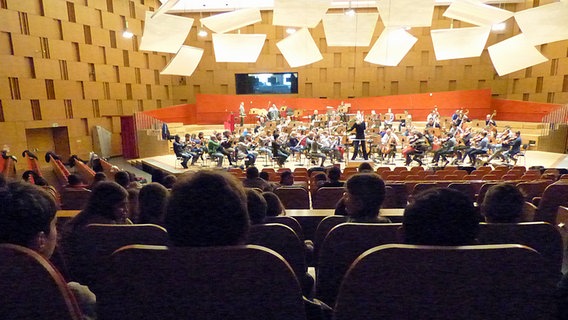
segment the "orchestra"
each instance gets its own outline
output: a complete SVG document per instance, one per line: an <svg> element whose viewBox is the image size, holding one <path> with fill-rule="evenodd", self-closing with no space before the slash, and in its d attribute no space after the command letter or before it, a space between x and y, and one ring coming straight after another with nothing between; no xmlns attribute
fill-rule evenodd
<svg viewBox="0 0 568 320"><path fill-rule="evenodd" d="M450 162L447 157L454 157L452 164L460 164L469 158L471 165L477 165L476 156L487 154L487 160L479 164L486 165L499 158L502 162L508 162L514 158L509 155L516 151L512 149L513 143L518 144L517 134L506 128L501 132L497 132L494 117L496 113L490 114L475 127L468 116L469 110L465 108L458 108L453 114L443 118L436 106L428 113L423 130L416 128L411 114L406 110L401 114L395 115L390 107L384 114L373 110L367 115L362 111L350 111L351 105L342 101L337 107L327 106L324 111L314 108L311 115L303 116L305 110L298 110L288 106L277 107L275 103L269 102L267 108L254 108L251 103L249 114L255 117L255 125L246 123L245 102L240 103L238 110L241 123L234 131L214 132L208 140L203 133L195 134L186 134L185 141L177 143L176 154L184 154L182 166L186 167L189 159L193 165L206 154L217 161L217 166L222 166L223 160L227 157L230 166L237 166L240 161L243 168L256 164L258 156L264 156L265 166L270 161L281 167L291 159L298 165L303 165L302 159L306 159L313 165L324 166L326 162L334 163L349 160L370 161L392 165L398 159L408 166L415 162L422 167L425 155L431 154L432 158L428 163L432 166L447 166Z"/></svg>

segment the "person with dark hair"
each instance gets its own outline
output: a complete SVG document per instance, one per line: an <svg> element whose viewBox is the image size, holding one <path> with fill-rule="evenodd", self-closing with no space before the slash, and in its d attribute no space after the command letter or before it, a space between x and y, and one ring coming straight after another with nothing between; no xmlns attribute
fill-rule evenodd
<svg viewBox="0 0 568 320"><path fill-rule="evenodd" d="M107 177L105 173L103 172L96 172L93 178L93 181L89 189L93 190L95 186L99 183L107 180Z"/></svg>
<svg viewBox="0 0 568 320"><path fill-rule="evenodd" d="M341 171L339 167L333 166L328 170L328 174L327 175L328 181L324 182L321 186L322 187L343 187L345 182L339 181L341 177Z"/></svg>
<svg viewBox="0 0 568 320"><path fill-rule="evenodd" d="M276 194L272 192L263 192L262 195L264 198L267 204L266 216L273 217L275 216L286 215L284 206Z"/></svg>
<svg viewBox="0 0 568 320"><path fill-rule="evenodd" d="M281 174L280 179L280 186L285 186L283 187L289 186L293 186L294 184L294 176L292 172L290 171L283 171Z"/></svg>
<svg viewBox="0 0 568 320"><path fill-rule="evenodd" d="M244 189L239 181L233 176L225 172L207 171L203 170L179 180L172 190L167 209L165 223L170 239L174 246L188 246L193 247L238 245L245 243L249 228L249 217L247 209L247 201Z"/></svg>
<svg viewBox="0 0 568 320"><path fill-rule="evenodd" d="M128 189L130 184L130 178L129 174L125 171L121 171L123 170L116 172L114 178L115 182L117 183L125 189Z"/></svg>
<svg viewBox="0 0 568 320"><path fill-rule="evenodd" d="M263 196L262 193L255 189L246 188L245 190L247 198L247 207L251 224L263 224L266 216L267 208L267 202Z"/></svg>
<svg viewBox="0 0 568 320"><path fill-rule="evenodd" d="M56 215L57 207L51 196L43 190L30 184L15 181L7 183L0 174L0 228L0 243L7 243L26 247L35 251L47 259L51 257L55 249L57 240ZM96 319L95 307L96 297L87 287L71 281L68 285L77 301L85 319Z"/></svg>
<svg viewBox="0 0 568 320"><path fill-rule="evenodd" d="M69 174L67 177L68 184L64 187L66 188L77 189L85 189L86 186L77 175L73 174Z"/></svg>
<svg viewBox="0 0 568 320"><path fill-rule="evenodd" d="M345 184L345 192L343 197L340 201L345 207L345 211L350 218L349 220L353 222L387 223L392 222L388 219L379 215L380 210L385 197L385 184L379 175L372 173L359 173L350 177Z"/></svg>
<svg viewBox="0 0 568 320"><path fill-rule="evenodd" d="M138 209L139 215L136 221L138 223L145 224L147 223L160 225L164 225L165 216L166 212L169 195L168 189L159 183L151 183L144 186L140 191L138 197Z"/></svg>
<svg viewBox="0 0 568 320"><path fill-rule="evenodd" d="M137 221L139 216L139 196L140 190L135 188L129 188L128 190L127 188L128 198L128 217L126 217L132 221Z"/></svg>
<svg viewBox="0 0 568 320"><path fill-rule="evenodd" d="M408 244L421 245L455 246L470 245L475 244L479 229L480 216L477 214L473 204L466 195L456 190L445 188L435 188L423 192L417 195L412 202L408 204L404 211L403 226L404 242Z"/></svg>
<svg viewBox="0 0 568 320"><path fill-rule="evenodd" d="M524 203L524 197L518 188L514 185L505 183L501 183L490 187L486 193L482 203L481 204L481 212L487 223L515 223L522 222L523 209Z"/></svg>
<svg viewBox="0 0 568 320"><path fill-rule="evenodd" d="M173 175L169 174L164 177L163 178L161 184L167 189L172 189L175 184L177 181L177 177Z"/></svg>
<svg viewBox="0 0 568 320"><path fill-rule="evenodd" d="M374 172L373 168L371 164L367 162L362 162L358 167L358 172L361 173L370 173Z"/></svg>
<svg viewBox="0 0 568 320"><path fill-rule="evenodd" d="M323 186L323 184L327 182L328 178L325 172L317 172L313 175L313 179L315 186L315 190L316 190Z"/></svg>
<svg viewBox="0 0 568 320"><path fill-rule="evenodd" d="M281 169L284 165L286 161L289 156L289 153L283 148L282 144L279 139L279 135L276 131L273 135L272 146L273 155L277 160L277 164Z"/></svg>
<svg viewBox="0 0 568 320"><path fill-rule="evenodd" d="M179 135L175 135L173 145L173 150L176 156L177 157L182 159L181 166L186 169L188 168L187 163L192 157L190 153L185 151L185 144L181 142L181 139Z"/></svg>
<svg viewBox="0 0 568 320"><path fill-rule="evenodd" d="M251 166L246 169L246 177L241 184L245 187L250 188L257 188L263 191L272 191L272 186L268 183L270 182L263 180L259 175L259 169L253 166Z"/></svg>

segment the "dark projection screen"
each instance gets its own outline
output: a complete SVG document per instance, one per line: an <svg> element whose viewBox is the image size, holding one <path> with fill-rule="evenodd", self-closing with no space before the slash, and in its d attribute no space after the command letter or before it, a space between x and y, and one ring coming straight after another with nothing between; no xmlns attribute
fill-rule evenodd
<svg viewBox="0 0 568 320"><path fill-rule="evenodd" d="M296 72L289 72L287 73L264 73L242 74L235 74L236 86L236 94L298 94L298 83L297 78L298 76Z"/></svg>

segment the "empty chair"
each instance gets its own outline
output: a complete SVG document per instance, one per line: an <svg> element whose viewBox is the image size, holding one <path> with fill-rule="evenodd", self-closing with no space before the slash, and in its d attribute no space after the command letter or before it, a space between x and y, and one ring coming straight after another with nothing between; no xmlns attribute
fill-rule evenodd
<svg viewBox="0 0 568 320"><path fill-rule="evenodd" d="M279 198L286 209L310 209L309 196L308 191L303 188L291 187L289 188L277 188L274 192Z"/></svg>
<svg viewBox="0 0 568 320"><path fill-rule="evenodd" d="M402 224L396 223L388 223L384 224L372 223L345 223L337 226L330 231L324 241L320 249L319 253L316 278L316 297L329 305L334 305L336 296L342 279L344 275L357 257L367 250L380 245L399 242L398 235L398 230Z"/></svg>
<svg viewBox="0 0 568 320"><path fill-rule="evenodd" d="M558 276L542 268L544 261L543 257L532 249L518 245L496 245L451 247L421 246L394 244L374 248L361 255L352 266L342 282L335 307L335 320L402 319L555 319L555 307L554 292Z"/></svg>
<svg viewBox="0 0 568 320"><path fill-rule="evenodd" d="M92 286L92 290L96 293L97 287L97 282L101 274L106 273L108 260L114 251L124 246L134 244L159 245L167 245L169 242L167 231L161 226L150 224L122 225L100 224L90 224L79 234L78 238L72 247L64 247L64 254L69 268L73 278L86 285Z"/></svg>
<svg viewBox="0 0 568 320"><path fill-rule="evenodd" d="M336 226L340 224L349 221L347 216L336 215L334 216L330 216L323 218L318 225L314 234L314 240L313 238L314 246L314 256L316 260L319 254L319 249L323 243L328 233Z"/></svg>
<svg viewBox="0 0 568 320"><path fill-rule="evenodd" d="M399 183L390 183L385 186L391 187L395 196L395 201L394 208L403 208L405 207L407 202L408 194L406 190L405 184ZM392 200L386 198L387 194L385 196L385 201L383 205L386 208L390 207L390 204ZM389 205L388 207L384 205L386 204Z"/></svg>
<svg viewBox="0 0 568 320"><path fill-rule="evenodd" d="M536 197L541 197L543 194L547 186L551 184L551 182L547 180L538 180L534 181L526 181L518 183L517 186L523 195L526 201L532 201Z"/></svg>
<svg viewBox="0 0 568 320"><path fill-rule="evenodd" d="M83 209L91 195L91 191L86 189L78 189L64 188L61 194L61 199L62 203L61 206L63 210L79 210Z"/></svg>
<svg viewBox="0 0 568 320"><path fill-rule="evenodd" d="M420 193L430 189L438 187L436 183L419 183L415 185L413 189L412 194L414 196Z"/></svg>
<svg viewBox="0 0 568 320"><path fill-rule="evenodd" d="M206 247L198 248L182 247L138 246L123 247L112 255L111 266L113 272L107 274L104 290L97 295L98 318L102 320L111 319L133 320L146 319L264 319L306 319L300 286L290 266L277 254L272 250L256 246Z"/></svg>
<svg viewBox="0 0 568 320"><path fill-rule="evenodd" d="M296 234L300 239L302 242L304 239L304 235L302 227L299 222L298 220L293 217L287 216L270 216L272 217L267 216L264 220L265 223L276 223L285 225L291 228Z"/></svg>
<svg viewBox="0 0 568 320"><path fill-rule="evenodd" d="M520 244L531 248L537 251L545 258L547 265L560 274L563 257L563 250L562 239L560 233L555 226L544 222L525 222L521 223L480 223L480 232L478 236L478 240L480 244Z"/></svg>
<svg viewBox="0 0 568 320"><path fill-rule="evenodd" d="M322 187L317 190L313 196L312 201L312 205L313 209L334 209L337 203L342 197L345 191L344 187Z"/></svg>
<svg viewBox="0 0 568 320"><path fill-rule="evenodd" d="M67 284L58 271L53 267L49 261L33 250L21 246L10 244L0 244L0 289L2 293L0 312L2 319L26 319L81 320L82 316L76 301Z"/></svg>
<svg viewBox="0 0 568 320"><path fill-rule="evenodd" d="M568 206L568 183L564 182L557 182L548 186L543 193L542 197L539 202L536 214L535 215L535 221L543 221L548 222L552 224L555 223L557 210L559 206Z"/></svg>
<svg viewBox="0 0 568 320"><path fill-rule="evenodd" d="M454 183L456 182L449 184L448 188L457 190L464 194L473 202L475 201L475 191L473 186L469 183Z"/></svg>
<svg viewBox="0 0 568 320"><path fill-rule="evenodd" d="M398 206L397 200L397 196L392 186L385 186L385 198L383 203L381 207L384 208L397 208Z"/></svg>

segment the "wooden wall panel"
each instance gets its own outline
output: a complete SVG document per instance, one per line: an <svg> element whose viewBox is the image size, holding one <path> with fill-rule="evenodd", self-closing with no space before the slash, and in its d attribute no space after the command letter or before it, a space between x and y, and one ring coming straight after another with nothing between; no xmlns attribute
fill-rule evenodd
<svg viewBox="0 0 568 320"><path fill-rule="evenodd" d="M99 102L100 112L101 116L113 116L118 114L116 100L102 100L100 101Z"/></svg>
<svg viewBox="0 0 568 320"><path fill-rule="evenodd" d="M60 120L62 114L65 115L65 106L62 100L40 100L40 107L42 116L42 120L47 121L51 121Z"/></svg>
<svg viewBox="0 0 568 320"><path fill-rule="evenodd" d="M101 24L101 11L97 9L81 5L75 4L75 8L76 22L79 24L97 27L103 27ZM99 2L104 2L103 0Z"/></svg>
<svg viewBox="0 0 568 320"><path fill-rule="evenodd" d="M111 65L124 66L123 51L115 48L110 48L106 47L105 52L107 64Z"/></svg>
<svg viewBox="0 0 568 320"><path fill-rule="evenodd" d="M117 79L114 67L111 65L99 64L95 64L95 69L96 77L97 81L104 82L117 82Z"/></svg>
<svg viewBox="0 0 568 320"><path fill-rule="evenodd" d="M33 120L30 102L29 100L2 100L5 122L25 121L29 121Z"/></svg>
<svg viewBox="0 0 568 320"><path fill-rule="evenodd" d="M73 113L74 119L89 118L93 117L92 100L74 99L72 101L73 109ZM101 99L102 97L102 85L101 87Z"/></svg>
<svg viewBox="0 0 568 320"><path fill-rule="evenodd" d="M85 99L104 99L104 94L103 83L97 82L83 82L84 91L85 95Z"/></svg>
<svg viewBox="0 0 568 320"><path fill-rule="evenodd" d="M10 32L15 33L19 33L20 31L20 27L19 16L17 11L9 10L0 10L0 21L2 21L2 23L0 23L0 31Z"/></svg>
<svg viewBox="0 0 568 320"><path fill-rule="evenodd" d="M35 73L36 78L43 79L60 79L61 77L60 66L59 61L55 60L36 58L34 58L33 61Z"/></svg>
<svg viewBox="0 0 568 320"><path fill-rule="evenodd" d="M41 0L43 4L43 11L45 16L59 20L68 21L67 6L67 2L59 0Z"/></svg>
<svg viewBox="0 0 568 320"><path fill-rule="evenodd" d="M104 64L104 55L102 50L101 47L93 45L83 44L79 44L79 49L81 61L86 62L88 62L98 64Z"/></svg>
<svg viewBox="0 0 568 320"><path fill-rule="evenodd" d="M32 15L28 15L29 31L30 35L49 38L54 39L61 39L61 35L59 27L57 20L51 18L40 16Z"/></svg>
<svg viewBox="0 0 568 320"><path fill-rule="evenodd" d="M80 99L82 96L82 89L80 81L64 80L54 80L55 93L56 99ZM65 114L63 112L60 116Z"/></svg>
<svg viewBox="0 0 568 320"><path fill-rule="evenodd" d="M63 40L71 42L81 43L85 43L84 31L83 28L79 28L76 23L74 23L66 21L62 21L61 23L62 33Z"/></svg>
<svg viewBox="0 0 568 320"><path fill-rule="evenodd" d="M97 46L110 47L110 36L109 31L101 28L95 27L91 27L91 31L92 41L93 43L99 45Z"/></svg>
<svg viewBox="0 0 568 320"><path fill-rule="evenodd" d="M55 57L58 59L72 61L78 61L79 56L79 52L75 48L73 43L65 41L50 39L49 41L49 45L51 57ZM77 47L78 49L78 44Z"/></svg>
<svg viewBox="0 0 568 320"><path fill-rule="evenodd" d="M89 81L90 79L88 64L83 62L81 62L67 61L68 73L69 80L85 81Z"/></svg>
<svg viewBox="0 0 568 320"><path fill-rule="evenodd" d="M45 80L41 79L31 79L23 78L19 79L19 83L21 95L21 99L37 99L41 100L43 99L47 99L47 96Z"/></svg>
<svg viewBox="0 0 568 320"><path fill-rule="evenodd" d="M123 30L122 20L121 20L120 16L113 13L102 11L101 15L102 17L102 25L101 27L108 30Z"/></svg>
<svg viewBox="0 0 568 320"><path fill-rule="evenodd" d="M110 86L110 98L113 99L119 99L123 100L126 99L126 89L125 84L121 83L110 83L109 88Z"/></svg>
<svg viewBox="0 0 568 320"><path fill-rule="evenodd" d="M41 1L39 0L30 0L26 1L16 0L6 0L7 7L8 9L22 12L26 12L31 14L40 15L42 10L41 7Z"/></svg>

